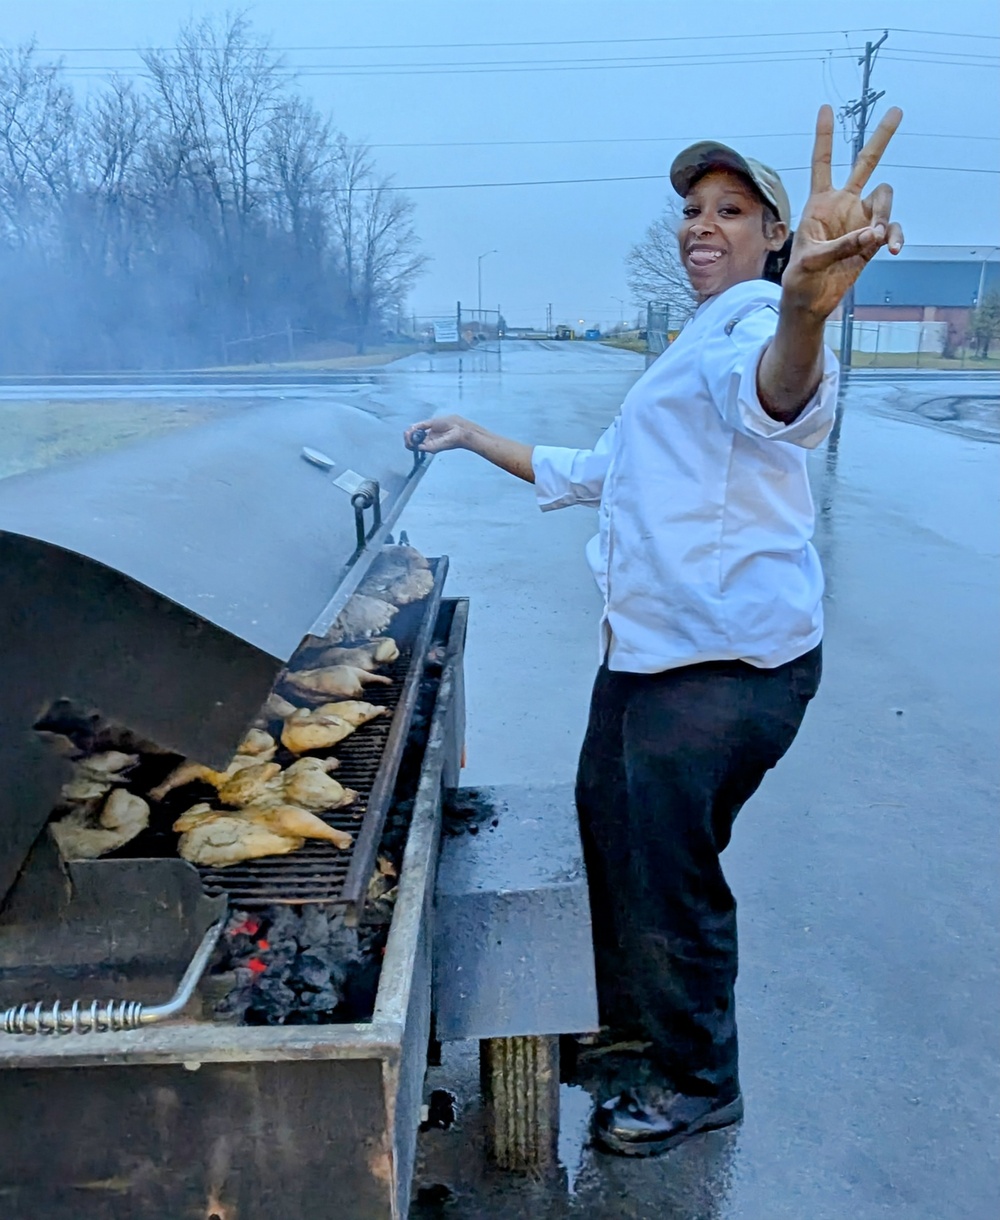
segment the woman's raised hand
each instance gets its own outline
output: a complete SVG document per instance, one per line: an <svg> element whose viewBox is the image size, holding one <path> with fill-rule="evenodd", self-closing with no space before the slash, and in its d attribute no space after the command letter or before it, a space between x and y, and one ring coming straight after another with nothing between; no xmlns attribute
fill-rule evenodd
<svg viewBox="0 0 1000 1220"><path fill-rule="evenodd" d="M902 118L902 111L895 107L889 109L858 156L843 188L837 189L832 184L831 172L834 119L832 108L826 104L819 110L812 161L810 193L796 231L789 262L782 278L783 302L825 320L835 309L868 262L885 245L892 254L899 254L904 242L901 226L890 219L893 195L891 186L882 182L862 199L862 191L871 177Z"/></svg>
<svg viewBox="0 0 1000 1220"><path fill-rule="evenodd" d="M404 443L406 447L428 453L435 453L455 449L465 448L472 425L465 419L457 415L448 415L413 424L404 432ZM421 431L424 435L422 441L415 435Z"/></svg>

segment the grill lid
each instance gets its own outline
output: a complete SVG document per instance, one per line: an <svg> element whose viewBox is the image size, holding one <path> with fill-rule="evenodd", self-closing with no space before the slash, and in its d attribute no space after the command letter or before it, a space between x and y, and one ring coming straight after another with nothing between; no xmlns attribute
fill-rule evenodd
<svg viewBox="0 0 1000 1220"><path fill-rule="evenodd" d="M370 507L363 509L365 532L370 532L377 516L391 524L425 466L401 446L402 421L342 403L316 401L304 404L268 403L230 417L78 461L0 480L0 530L34 538L106 565L279 660L286 661L315 623L336 615L331 605L357 561L357 580L367 565L367 554L355 560L358 542L355 499L367 490ZM379 490L378 513L372 500L375 482Z"/></svg>
<svg viewBox="0 0 1000 1220"><path fill-rule="evenodd" d="M219 766L225 763L282 667L306 634L323 632L353 592L427 465L400 444L404 420L391 409L317 400L304 403L271 402L219 420L82 460L0 480L0 774L8 777L0 787L0 901L8 889L68 777L68 765L47 751L32 727L46 706L60 697L94 708L164 746Z"/></svg>

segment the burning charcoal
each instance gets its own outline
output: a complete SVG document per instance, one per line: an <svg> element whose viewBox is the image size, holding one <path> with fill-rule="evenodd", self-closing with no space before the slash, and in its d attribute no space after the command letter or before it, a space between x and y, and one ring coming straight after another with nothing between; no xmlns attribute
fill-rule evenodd
<svg viewBox="0 0 1000 1220"><path fill-rule="evenodd" d="M303 910L299 923L297 938L300 948L305 952L317 947L325 948L330 938L332 920L323 907L319 906L307 906Z"/></svg>
<svg viewBox="0 0 1000 1220"><path fill-rule="evenodd" d="M248 1023L255 1024L281 1025L285 1023L297 1005L297 998L295 992L279 979L263 975L253 990L252 1002L246 1013Z"/></svg>
<svg viewBox="0 0 1000 1220"><path fill-rule="evenodd" d="M269 909L273 912L266 930L267 939L275 946L290 941L295 941L298 928L299 918L294 908L283 905L278 905Z"/></svg>
<svg viewBox="0 0 1000 1220"><path fill-rule="evenodd" d="M301 1002L301 1009L307 1014L312 1014L315 1019L329 1018L342 1004L342 995L332 987L327 987L319 991L310 993L304 993Z"/></svg>
<svg viewBox="0 0 1000 1220"><path fill-rule="evenodd" d="M295 961L292 973L294 978L306 986L315 990L321 990L329 984L331 971L328 963L322 958L312 954L302 954Z"/></svg>

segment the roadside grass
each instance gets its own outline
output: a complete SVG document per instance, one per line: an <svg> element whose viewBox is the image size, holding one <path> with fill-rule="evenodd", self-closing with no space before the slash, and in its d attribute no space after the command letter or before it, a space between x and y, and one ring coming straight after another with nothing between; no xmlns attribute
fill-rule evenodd
<svg viewBox="0 0 1000 1220"><path fill-rule="evenodd" d="M648 349L645 341L629 337L620 338L615 337L599 340L603 345L607 346L640 353L646 353Z"/></svg>
<svg viewBox="0 0 1000 1220"><path fill-rule="evenodd" d="M852 353L852 368L923 369L946 371L979 370L1000 370L1000 356L991 356L985 359L969 356L946 357L935 354L919 353L882 353L860 352L856 350Z"/></svg>
<svg viewBox="0 0 1000 1220"><path fill-rule="evenodd" d="M383 366L425 349L419 344L395 344L391 346L373 348L364 355L343 355L311 360L263 362L212 366L190 371L206 373L290 372L323 371L358 369Z"/></svg>
<svg viewBox="0 0 1000 1220"><path fill-rule="evenodd" d="M217 399L208 394L203 398L186 398L173 401L157 399L0 400L0 429L5 439L0 451L0 479L59 462L82 458L140 440L197 424L250 404L251 400Z"/></svg>
<svg viewBox="0 0 1000 1220"><path fill-rule="evenodd" d="M958 372L965 370L1000 371L1000 354L983 359L967 355L963 356L949 357L924 353L874 353L855 350L852 354L852 368L899 369L924 369L933 371ZM645 341L631 337L601 339L603 345L643 353L647 351Z"/></svg>

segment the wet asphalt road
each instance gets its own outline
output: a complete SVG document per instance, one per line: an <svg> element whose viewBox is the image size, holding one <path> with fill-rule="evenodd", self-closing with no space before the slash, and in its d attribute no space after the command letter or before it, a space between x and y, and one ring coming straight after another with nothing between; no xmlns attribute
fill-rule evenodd
<svg viewBox="0 0 1000 1220"><path fill-rule="evenodd" d="M811 457L820 546L828 577L825 681L792 751L741 815L725 864L741 908L742 970L738 992L747 1119L738 1131L705 1136L654 1162L620 1162L585 1147L590 1100L583 1088L564 1086L561 1178L536 1184L491 1174L482 1167L475 1046L451 1045L428 1085L454 1088L461 1106L457 1124L422 1136L413 1219L518 1220L528 1216L596 1220L850 1220L989 1220L999 1214L997 796L1000 445L1000 379L897 373L857 376L847 392L839 444ZM449 592L473 598L467 663L469 784L569 780L573 775L597 653L598 601L582 553L596 520L589 509L538 514L531 489L464 453L437 459L401 521L416 546L452 560ZM642 358L594 344L506 344L501 371L493 355L457 355L414 356L373 377L323 385L92 387L87 418L107 418L99 446L129 439L106 403L140 399L197 421L194 401L235 409L266 397L389 396L411 403L413 418L450 408L525 441L586 445L607 425L643 364ZM78 426L59 412L26 438L14 472L63 454L62 429ZM34 387L31 398L80 399L79 388ZM0 405L25 400L23 390L0 386Z"/></svg>
<svg viewBox="0 0 1000 1220"><path fill-rule="evenodd" d="M620 1162L585 1147L589 1098L581 1088L563 1087L562 1179L548 1184L518 1182L482 1170L475 1046L450 1046L429 1084L456 1090L462 1111L455 1127L423 1136L414 1217L586 1217L590 1220L858 1220L887 1216L924 1220L984 1220L1000 1214L998 1038L997 797L1000 446L1000 383L868 377L849 387L837 451L814 454L812 471L828 585L825 679L794 748L741 815L725 865L741 907L742 971L738 990L746 1119L739 1131L704 1136L654 1162ZM530 489L463 453L438 459L402 522L418 546L452 555L451 590L473 597L468 658L470 784L571 778L596 661L597 601L581 551L595 521L587 509L540 515ZM420 378L420 396L525 440L585 445L607 424L642 364L636 357L577 345L559 352L505 351L503 373L445 373L455 358L441 356L434 391Z"/></svg>

